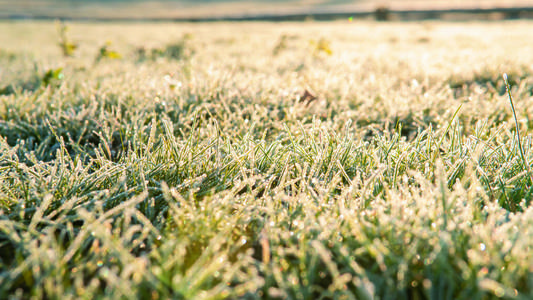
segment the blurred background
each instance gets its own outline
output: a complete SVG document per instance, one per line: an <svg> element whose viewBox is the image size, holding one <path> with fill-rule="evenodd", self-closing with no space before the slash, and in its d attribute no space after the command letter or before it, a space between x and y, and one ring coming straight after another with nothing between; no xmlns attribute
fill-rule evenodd
<svg viewBox="0 0 533 300"><path fill-rule="evenodd" d="M434 18L449 18L454 14L474 14L483 19L531 18L532 14L533 0L416 0L234 0L0 0L0 18L21 19L38 19L55 18L78 19L149 19L200 20L218 18L242 19L275 17L282 21L285 15L288 20L295 20L308 18L327 19L344 18L346 14L352 14L356 17L376 17L376 11L389 12L385 19ZM439 12L433 15L402 15L401 12L411 13L419 10ZM474 10L481 10L482 15Z"/></svg>

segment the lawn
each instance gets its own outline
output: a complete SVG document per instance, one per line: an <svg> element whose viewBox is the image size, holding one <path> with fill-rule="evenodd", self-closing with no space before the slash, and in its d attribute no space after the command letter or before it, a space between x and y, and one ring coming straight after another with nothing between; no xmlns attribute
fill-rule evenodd
<svg viewBox="0 0 533 300"><path fill-rule="evenodd" d="M533 295L533 178L532 165L533 95L533 25L531 21L387 23L348 20L329 23L174 23L170 24L14 22L0 22L0 285L0 298L27 299L406 299L531 299Z"/></svg>

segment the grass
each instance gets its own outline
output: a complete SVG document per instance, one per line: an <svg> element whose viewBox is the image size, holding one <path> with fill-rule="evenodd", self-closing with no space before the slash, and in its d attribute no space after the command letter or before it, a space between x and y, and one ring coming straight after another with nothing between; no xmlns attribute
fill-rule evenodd
<svg viewBox="0 0 533 300"><path fill-rule="evenodd" d="M0 46L0 101L0 294L12 299L40 298L267 299L528 299L532 297L533 198L531 129L533 81L530 21L494 23L326 23L108 24L72 23L62 32L52 23L0 23ZM66 55L63 47L68 44L75 45Z"/></svg>

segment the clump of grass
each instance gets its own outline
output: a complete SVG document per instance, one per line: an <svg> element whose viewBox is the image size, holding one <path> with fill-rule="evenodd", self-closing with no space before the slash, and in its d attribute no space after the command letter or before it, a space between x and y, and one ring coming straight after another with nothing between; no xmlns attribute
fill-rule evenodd
<svg viewBox="0 0 533 300"><path fill-rule="evenodd" d="M138 61L142 61L149 60L153 61L161 58L165 58L169 60L179 60L188 59L193 56L195 52L195 48L192 43L193 35L191 34L184 34L182 38L175 42L167 44L165 47L159 48L155 48L147 49L144 47L140 47L136 49L136 55Z"/></svg>
<svg viewBox="0 0 533 300"><path fill-rule="evenodd" d="M112 42L110 41L106 41L106 43L102 46L101 46L95 59L95 63L99 62L103 59L118 59L122 58L122 56L118 51L111 49Z"/></svg>
<svg viewBox="0 0 533 300"><path fill-rule="evenodd" d="M332 51L330 43L331 44L329 40L323 37L317 40L319 41L314 40L310 40L309 42L311 46L311 51L314 56L319 56L323 54L325 54L329 56L333 54L333 49Z"/></svg>
<svg viewBox="0 0 533 300"><path fill-rule="evenodd" d="M53 85L57 85L60 81L64 79L63 68L57 68L55 69L50 69L46 72L42 78L41 83L42 81L42 85L46 86Z"/></svg>
<svg viewBox="0 0 533 300"><path fill-rule="evenodd" d="M69 30L69 27L63 22L57 21L56 24L57 31L59 36L59 40L58 44L61 50L64 57L70 57L74 56L74 54L78 47L78 44L74 42L69 38L67 34Z"/></svg>
<svg viewBox="0 0 533 300"><path fill-rule="evenodd" d="M287 49L288 45L289 36L285 34L282 34L279 38L279 39L272 51L272 53L275 57L276 56L282 51L286 49Z"/></svg>

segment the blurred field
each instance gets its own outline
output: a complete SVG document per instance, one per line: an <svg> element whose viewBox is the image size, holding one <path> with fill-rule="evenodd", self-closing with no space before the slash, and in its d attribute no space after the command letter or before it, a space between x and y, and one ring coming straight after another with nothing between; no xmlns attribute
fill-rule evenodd
<svg viewBox="0 0 533 300"><path fill-rule="evenodd" d="M329 23L162 23L154 24L18 22L0 22L0 233L0 294L17 299L37 298L166 299L527 299L533 298L533 211L532 134L533 126L533 23L529 21L448 23L444 22L382 23L348 20ZM517 117L516 124L502 75L507 72Z"/></svg>
<svg viewBox="0 0 533 300"><path fill-rule="evenodd" d="M154 18L179 18L218 17L263 14L283 14L328 11L371 11L381 6L402 10L409 9L423 9L472 8L513 7L519 6L524 7L533 5L532 0L470 0L464 1L454 0L450 1L440 0L429 1L421 0L390 0L386 1L368 0L292 0L264 1L259 0L251 1L229 1L221 0L201 1L158 0L150 1L123 1L119 0L105 1L95 1L79 0L75 1L59 0L28 0L22 1L0 0L0 16L37 16L83 18L143 18L147 19Z"/></svg>

